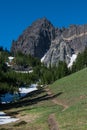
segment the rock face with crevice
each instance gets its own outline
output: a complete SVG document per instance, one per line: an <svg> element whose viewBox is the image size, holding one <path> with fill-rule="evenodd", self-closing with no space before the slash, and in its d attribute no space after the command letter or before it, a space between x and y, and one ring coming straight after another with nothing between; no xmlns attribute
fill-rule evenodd
<svg viewBox="0 0 87 130"><path fill-rule="evenodd" d="M51 39L52 41L55 37L55 29L53 25L45 18L41 18L43 19L39 19L33 23L32 24L32 25L28 27L18 39L17 41L13 41L11 50L14 54L15 53L19 51L25 54L31 54L31 55L39 58L43 57L43 56L47 51L49 48L51 44Z"/></svg>
<svg viewBox="0 0 87 130"><path fill-rule="evenodd" d="M49 67L49 65L58 65L59 60L64 61L68 64L70 63L70 58L71 58L73 54L78 54L78 53L83 51L87 45L87 24L83 25L72 25L67 28L61 28L63 29L56 28L52 25L50 21L45 18L41 18L43 19L39 19L33 23L32 24L32 25L25 30L21 36L20 35L17 41L13 41L12 45L11 52L15 54L16 52L20 51L25 54L29 54L35 57L37 57L41 59L44 55L43 61L42 61L45 65Z"/></svg>
<svg viewBox="0 0 87 130"><path fill-rule="evenodd" d="M54 41L51 45L50 48L46 54L44 60L43 61L46 66L49 67L49 65L53 66L51 65L56 65L57 66L59 61L64 61L65 60L67 64L69 63L70 59L69 57L71 57L73 52L73 51L70 46L71 45L69 45L64 41L58 41L57 44L54 44Z"/></svg>

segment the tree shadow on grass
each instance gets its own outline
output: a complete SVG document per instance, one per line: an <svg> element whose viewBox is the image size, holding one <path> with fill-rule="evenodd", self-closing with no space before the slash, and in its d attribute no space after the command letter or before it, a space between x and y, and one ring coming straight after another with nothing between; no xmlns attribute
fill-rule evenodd
<svg viewBox="0 0 87 130"><path fill-rule="evenodd" d="M50 100L57 97L63 93L61 92L57 93L59 94L52 95L46 94L45 90L44 89L40 89L38 90L37 90L27 94L24 98L22 98L19 100L13 103L5 104L1 104L0 106L0 110L9 110L7 109L22 107L36 104L39 102L43 101ZM16 114L18 113L13 113Z"/></svg>

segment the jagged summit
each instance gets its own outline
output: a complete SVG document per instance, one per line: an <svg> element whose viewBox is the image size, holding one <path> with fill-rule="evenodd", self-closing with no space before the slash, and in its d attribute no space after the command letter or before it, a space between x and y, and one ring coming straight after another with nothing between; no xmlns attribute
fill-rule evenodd
<svg viewBox="0 0 87 130"><path fill-rule="evenodd" d="M15 54L16 52L20 51L25 54L30 54L41 59L41 58L44 60L42 60L47 66L52 65L57 65L59 61L59 60L64 61L66 61L67 64L69 64L71 59L72 55L75 54L77 55L78 53L83 51L87 45L87 24L83 25L72 25L67 28L61 28L63 29L55 28L53 25L46 17L39 19L32 23L32 25L27 28L19 37L17 41L13 41L11 51L12 52Z"/></svg>
<svg viewBox="0 0 87 130"><path fill-rule="evenodd" d="M52 25L52 23L45 17L41 18L40 18L33 22L32 25L39 24L40 25L41 23L41 25L45 23L46 24L47 23L48 25L48 23Z"/></svg>
<svg viewBox="0 0 87 130"><path fill-rule="evenodd" d="M18 52L16 51L21 51L22 53L29 54L33 55L33 56L41 58L46 52L49 48L51 44L51 39L52 41L55 37L55 29L53 25L45 18L41 18L43 19L38 19L37 21L33 22L31 26L30 26L25 30L21 36L20 35L17 41L13 41L11 51L14 53Z"/></svg>

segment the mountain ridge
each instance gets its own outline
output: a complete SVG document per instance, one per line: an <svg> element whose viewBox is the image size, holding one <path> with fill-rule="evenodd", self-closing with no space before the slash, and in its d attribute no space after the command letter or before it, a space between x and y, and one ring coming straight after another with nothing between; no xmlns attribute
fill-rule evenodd
<svg viewBox="0 0 87 130"><path fill-rule="evenodd" d="M49 65L53 66L54 65L58 65L59 60L60 61L65 61L68 65L70 62L70 58L68 57L72 57L73 54L77 54L83 51L87 45L87 24L81 25L72 25L67 28L63 28L59 29L60 28L55 28L51 22L46 18L45 17L40 19L39 19L32 23L32 25L27 28L19 37L17 41L13 41L12 45L11 52L15 54L16 53L19 51L20 51L25 54L29 54L35 57L41 58L40 59L44 57L43 62L45 65L49 67ZM44 56L45 54L45 58Z"/></svg>

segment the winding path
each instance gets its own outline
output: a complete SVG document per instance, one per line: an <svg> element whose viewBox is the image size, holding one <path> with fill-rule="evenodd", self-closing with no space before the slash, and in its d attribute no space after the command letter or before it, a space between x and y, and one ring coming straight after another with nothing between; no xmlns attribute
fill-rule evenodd
<svg viewBox="0 0 87 130"><path fill-rule="evenodd" d="M59 130L58 125L58 123L56 121L55 114L50 114L48 118L49 129L52 130Z"/></svg>
<svg viewBox="0 0 87 130"><path fill-rule="evenodd" d="M49 115L48 120L49 130L59 130L58 123L56 120L55 114L53 113ZM51 99L51 101L55 104L59 105L63 107L63 110L61 111L65 111L69 106L68 106L65 104L61 102L60 102L55 98ZM53 94L49 88L46 88L45 90L47 94L51 97L53 97Z"/></svg>
<svg viewBox="0 0 87 130"><path fill-rule="evenodd" d="M59 101L55 98L51 99L51 101L55 104L59 105L63 107L63 110L61 111L65 111L69 106ZM53 94L49 88L46 88L45 90L50 97L54 96L53 95Z"/></svg>

